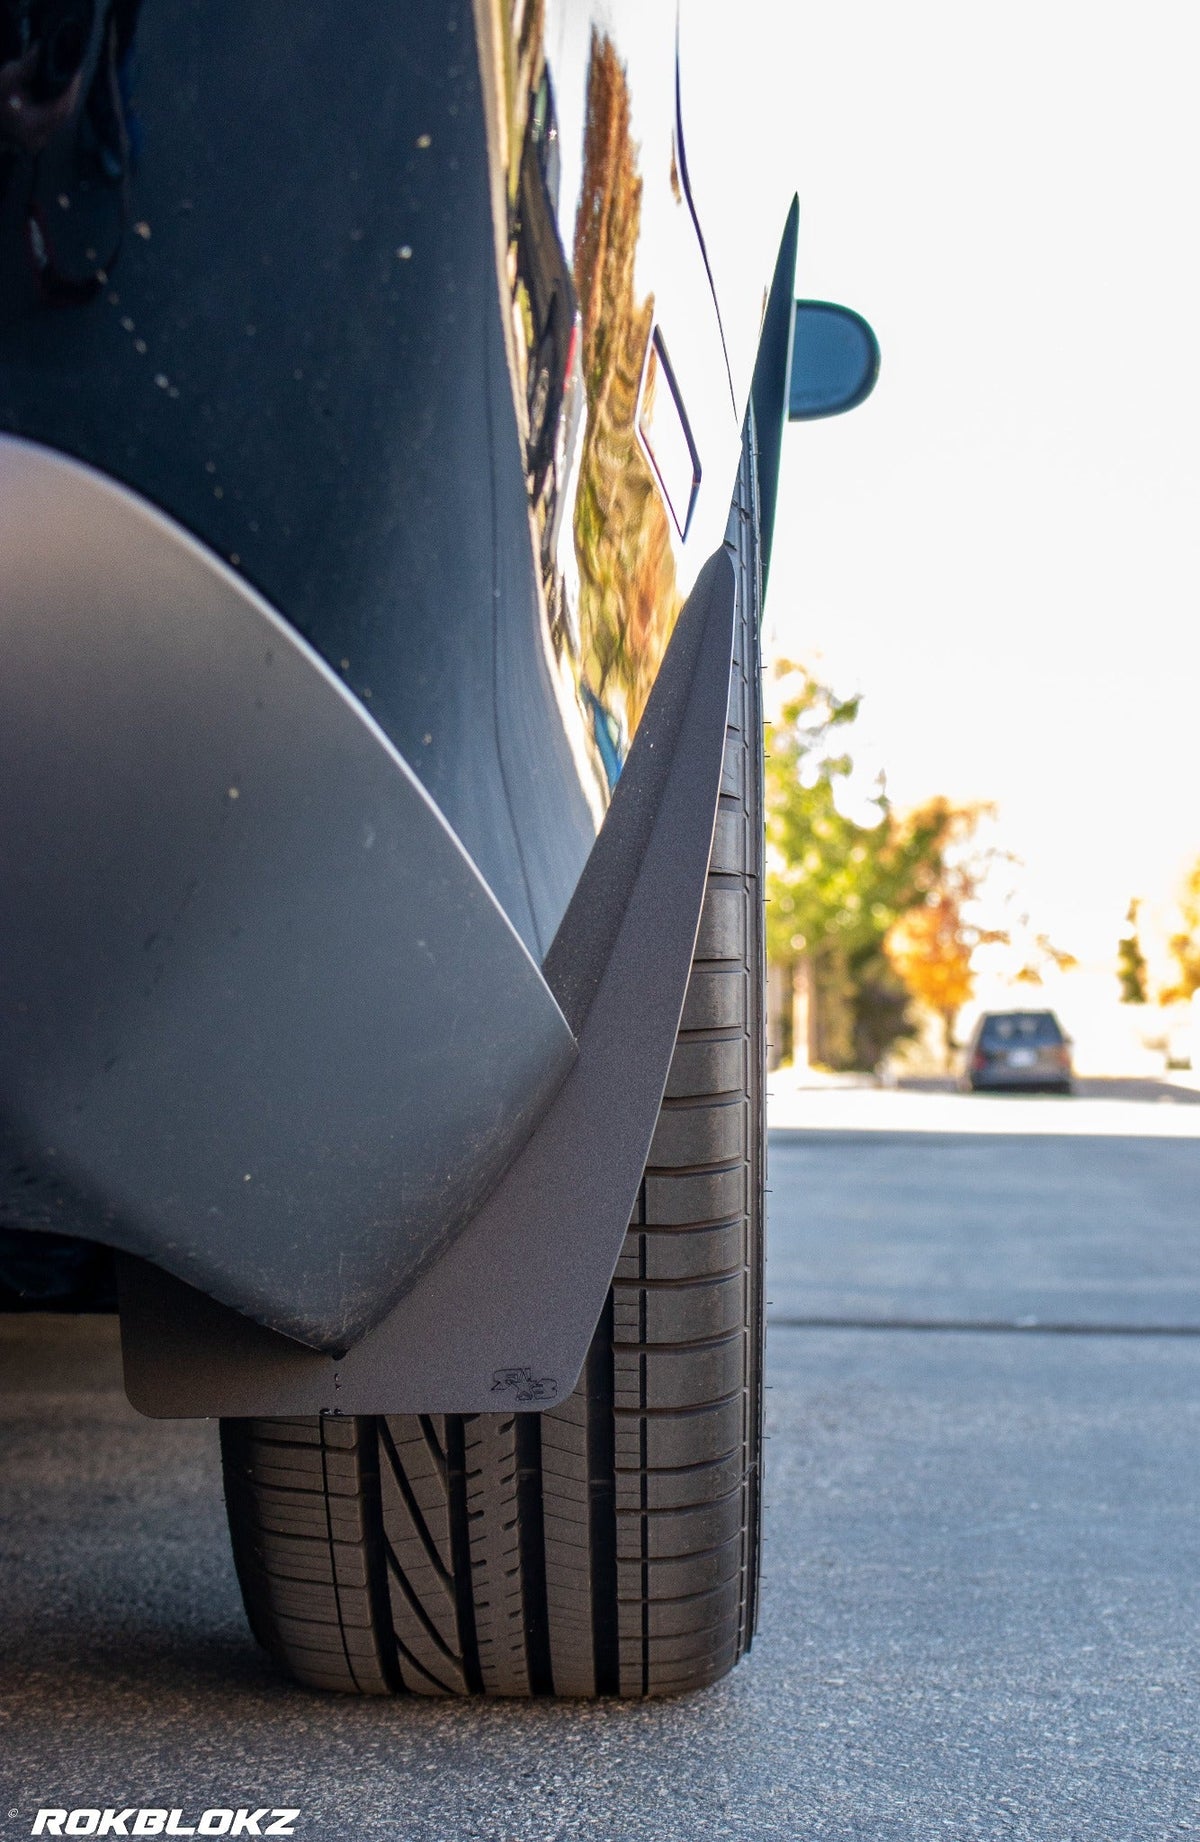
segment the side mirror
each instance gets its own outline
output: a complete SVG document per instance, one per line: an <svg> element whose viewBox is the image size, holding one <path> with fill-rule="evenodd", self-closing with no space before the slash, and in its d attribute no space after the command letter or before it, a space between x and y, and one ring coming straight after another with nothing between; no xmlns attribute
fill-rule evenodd
<svg viewBox="0 0 1200 1842"><path fill-rule="evenodd" d="M881 362L877 338L867 321L853 310L830 303L798 300L795 304L789 395L789 420L809 420L839 414L859 406L869 395L875 384Z"/></svg>

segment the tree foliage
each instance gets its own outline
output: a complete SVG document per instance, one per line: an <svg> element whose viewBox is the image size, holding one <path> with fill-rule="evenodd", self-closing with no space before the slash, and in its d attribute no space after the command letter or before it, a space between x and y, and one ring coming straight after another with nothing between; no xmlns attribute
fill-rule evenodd
<svg viewBox="0 0 1200 1842"><path fill-rule="evenodd" d="M1141 947L1138 930L1139 902L1135 899L1131 900L1127 914L1129 933L1118 941L1117 962L1117 975L1120 988L1121 1002L1143 1004L1147 1002L1147 962Z"/></svg>
<svg viewBox="0 0 1200 1842"><path fill-rule="evenodd" d="M1177 977L1160 994L1162 1002L1176 1002L1190 999L1200 988L1200 858L1193 865L1185 878L1178 902L1178 914L1181 925L1168 939L1168 949L1175 964Z"/></svg>
<svg viewBox="0 0 1200 1842"><path fill-rule="evenodd" d="M852 773L852 757L837 748L839 732L854 722L861 702L857 697L842 699L807 675L782 667L798 678L798 687L767 731L766 787L769 902L767 942L770 957L785 961L814 950L834 934L849 942L870 926L868 859L887 812L884 794L879 795L880 824L866 827L854 823L837 807L837 788Z"/></svg>
<svg viewBox="0 0 1200 1842"><path fill-rule="evenodd" d="M947 1063L955 1045L954 1029L958 1013L974 994L974 958L980 947L1009 942L1006 930L984 926L975 913L992 854L975 848L974 839L979 820L987 809L978 805L956 806L938 798L916 815L926 828L937 824L938 849L929 862L925 889L921 899L898 917L886 940L887 956L910 992L941 1018Z"/></svg>
<svg viewBox="0 0 1200 1842"><path fill-rule="evenodd" d="M1065 972L1076 968L1080 962L1074 954L1055 945L1046 933L1039 933L1024 941L1021 962L1013 977L1014 983L1037 987L1043 985L1047 971ZM1020 928L1028 930L1029 916L1020 916L1019 921Z"/></svg>
<svg viewBox="0 0 1200 1842"><path fill-rule="evenodd" d="M843 810L854 763L843 742L859 711L859 697L841 698L809 674L785 665L790 692L768 734L767 789L768 893L768 953L778 963L807 962L817 1017L816 1046L819 1059L834 1067L873 1066L896 1039L912 1031L906 1012L909 995L924 998L944 1017L955 1012L970 990L969 956L986 936L963 913L978 887L979 873L964 849L983 810L937 798L903 816L894 811L881 776L866 823Z"/></svg>

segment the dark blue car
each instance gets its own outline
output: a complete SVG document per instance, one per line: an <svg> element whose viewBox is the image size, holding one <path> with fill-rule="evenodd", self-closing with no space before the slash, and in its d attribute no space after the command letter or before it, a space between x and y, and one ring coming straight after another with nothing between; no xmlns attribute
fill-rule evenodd
<svg viewBox="0 0 1200 1842"><path fill-rule="evenodd" d="M692 186L696 156L717 151L754 184L751 140L689 104L686 47L730 28L719 9L452 0L0 0L0 1280L12 1308L119 1306L128 1392L146 1414L220 1416L233 1548L254 1634L307 1684L364 1693L649 1695L711 1682L748 1648L756 1615L761 1443L763 982L760 620L784 421L851 407L875 379L875 341L856 315L793 302L797 209L783 192L760 245Z"/></svg>
<svg viewBox="0 0 1200 1842"><path fill-rule="evenodd" d="M1071 1046L1053 1012L1046 1010L984 1013L974 1027L964 1058L964 1081L971 1091L1034 1090L1070 1093L1072 1084Z"/></svg>

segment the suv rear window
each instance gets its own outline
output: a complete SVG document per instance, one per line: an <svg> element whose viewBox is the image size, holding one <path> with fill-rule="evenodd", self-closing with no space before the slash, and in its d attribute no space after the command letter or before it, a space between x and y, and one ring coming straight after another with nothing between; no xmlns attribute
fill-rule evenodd
<svg viewBox="0 0 1200 1842"><path fill-rule="evenodd" d="M1064 1041L1063 1035L1057 1020L1051 1012L1042 1012L999 1014L985 1017L980 1038L981 1046L988 1047L1057 1045Z"/></svg>

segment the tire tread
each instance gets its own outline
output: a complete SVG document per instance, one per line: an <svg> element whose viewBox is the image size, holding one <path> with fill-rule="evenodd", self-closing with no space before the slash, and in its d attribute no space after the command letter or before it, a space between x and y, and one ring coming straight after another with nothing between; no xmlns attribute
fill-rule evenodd
<svg viewBox="0 0 1200 1842"><path fill-rule="evenodd" d="M761 1451L763 1013L761 739L755 466L749 437L727 540L738 572L740 604L722 780L705 896L674 1055L643 1181L603 1315L574 1393L542 1414L231 1421L222 1424L227 1500L238 1572L254 1635L311 1687L378 1694L531 1696L668 1695L707 1686L749 1649L756 1617Z"/></svg>

